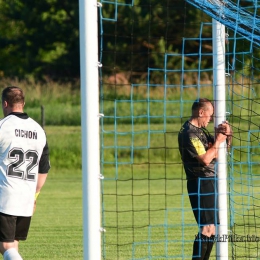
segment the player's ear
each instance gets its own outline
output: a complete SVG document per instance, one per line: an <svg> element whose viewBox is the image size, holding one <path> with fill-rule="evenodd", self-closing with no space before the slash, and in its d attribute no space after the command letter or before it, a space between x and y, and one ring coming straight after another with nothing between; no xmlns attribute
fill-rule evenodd
<svg viewBox="0 0 260 260"><path fill-rule="evenodd" d="M8 105L9 104L5 101L3 101L2 104L3 108L6 108Z"/></svg>
<svg viewBox="0 0 260 260"><path fill-rule="evenodd" d="M201 117L203 116L204 110L203 109L199 109L199 111L198 116Z"/></svg>

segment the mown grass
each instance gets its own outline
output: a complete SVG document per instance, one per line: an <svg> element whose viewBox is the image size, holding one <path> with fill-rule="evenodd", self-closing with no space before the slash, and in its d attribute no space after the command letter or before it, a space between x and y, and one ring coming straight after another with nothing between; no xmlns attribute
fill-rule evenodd
<svg viewBox="0 0 260 260"><path fill-rule="evenodd" d="M187 196L185 175L182 169L176 139L179 123L165 125L159 124L149 125L154 132L147 131L147 125L136 125L132 136L128 125L119 125L115 130L114 125L106 125L101 127L104 144L110 148L104 147L102 154L102 173L104 177L102 184L102 221L101 225L107 230L102 236L102 249L103 259L118 259L122 260L131 259L174 259L190 259L192 244L197 229ZM36 212L33 218L28 240L21 243L20 250L25 259L83 259L82 220L82 190L81 161L81 128L76 126L46 126L45 130L49 141L52 168L46 183L39 198ZM232 203L235 218L233 230L238 234L258 234L258 230L255 216L260 214L254 205L258 205L259 184L258 175L254 167L255 179L253 175L249 178L248 171L251 165L238 165L234 168L237 172L232 179ZM245 246L250 247L255 246L255 243L237 243L235 247L237 257L246 254ZM131 162L131 150L132 144L137 153ZM251 250L247 255L255 256L255 251ZM241 161L245 163L247 157L243 155ZM213 249L212 258L216 254ZM117 146L121 146L121 150Z"/></svg>
<svg viewBox="0 0 260 260"><path fill-rule="evenodd" d="M49 143L51 167L46 183L42 190L37 202L37 208L33 217L27 241L20 243L20 251L24 259L33 259L37 260L46 259L83 259L83 245L82 222L82 185L81 162L81 134L80 127L66 126L46 126L45 129Z"/></svg>
<svg viewBox="0 0 260 260"><path fill-rule="evenodd" d="M103 251L104 259L191 259L192 240L197 232L197 227L189 205L189 201L187 196L185 175L183 171L178 149L177 136L181 124L181 120L172 124L142 124L129 126L124 124L112 125L103 125L102 130L102 162L103 167L102 172L104 176L102 197L103 205L103 225L107 231L103 237ZM233 146L229 153L230 193L230 206L233 211L230 230L240 237L246 234L260 234L256 224L258 221L258 205L259 185L258 158L260 153L256 138L248 140L248 131L236 131L234 133ZM254 258L257 253L248 249L256 245L249 242L242 245L240 243L230 244L230 258L232 250L238 256L246 255ZM239 129L245 129L246 125L240 122ZM209 128L213 131L213 123ZM248 143L252 146L249 150ZM242 149L240 145L246 145ZM212 255L214 259L214 250Z"/></svg>
<svg viewBox="0 0 260 260"><path fill-rule="evenodd" d="M37 260L46 259L83 259L83 252L82 215L82 190L81 173L79 169L70 170L62 168L59 170L52 169L49 174L47 181L37 201L37 208L33 217L27 241L20 243L20 252L24 259L33 259Z"/></svg>
<svg viewBox="0 0 260 260"><path fill-rule="evenodd" d="M120 99L116 100L111 96L111 90L105 90L99 110L105 115L101 120L101 172L104 176L102 183L102 226L107 230L102 236L102 253L104 259L158 259L173 258L177 259L190 258L192 243L197 229L187 198L185 175L183 171L177 145L177 134L181 125L190 116L190 105L197 96L197 91L186 90L180 100L180 92L169 91L166 100L162 101L165 97L158 88L148 94L147 89L130 97L129 93L119 92L125 90L121 88L118 92ZM82 238L82 198L80 108L80 88L71 84L60 86L50 82L43 86L33 82L12 82L12 84L25 88L26 98L25 112L41 123L41 104L45 109L45 130L48 138L52 167L46 184L39 198L37 210L33 218L28 240L20 244L21 253L25 259L83 259ZM236 104L231 120L234 131L234 148L231 152L233 163L228 170L233 174L231 179L232 205L235 216L233 230L239 234L252 233L259 234L256 216L260 215L258 202L259 188L258 172L259 164L250 162L259 162L259 137L257 133L248 134L248 129L257 131L259 127L259 108L256 103L248 102L244 108L240 108L243 102L239 100ZM237 257L255 257L255 250L245 249L245 244L237 244L233 248ZM201 96L211 97L211 93L209 89L203 89ZM255 114L249 117L250 112L246 108L251 107ZM246 244L248 248L256 245ZM213 123L209 130L213 132ZM254 147L249 149L249 145Z"/></svg>

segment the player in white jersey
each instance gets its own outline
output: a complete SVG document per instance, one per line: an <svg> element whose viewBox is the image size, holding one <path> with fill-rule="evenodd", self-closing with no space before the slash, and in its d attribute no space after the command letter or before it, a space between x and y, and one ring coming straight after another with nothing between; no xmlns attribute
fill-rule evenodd
<svg viewBox="0 0 260 260"><path fill-rule="evenodd" d="M41 126L27 115L23 110L25 104L23 91L19 88L13 86L5 88L2 92L2 106L4 117L0 122L0 251L5 260L21 260L22 258L18 252L18 244L20 240L26 240L29 229L30 223L36 204L36 199L47 178L47 174L50 168L49 157L49 152L45 133Z"/></svg>

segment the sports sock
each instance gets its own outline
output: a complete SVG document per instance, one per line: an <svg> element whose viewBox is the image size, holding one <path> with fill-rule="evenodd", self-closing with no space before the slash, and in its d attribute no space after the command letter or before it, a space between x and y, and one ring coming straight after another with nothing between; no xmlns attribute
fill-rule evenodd
<svg viewBox="0 0 260 260"><path fill-rule="evenodd" d="M204 257L206 253L208 245L208 237L200 233L198 233L198 234L194 241L193 247L193 251L192 260L204 260Z"/></svg>
<svg viewBox="0 0 260 260"><path fill-rule="evenodd" d="M23 260L21 256L15 248L11 248L7 250L6 250L3 255L4 260Z"/></svg>
<svg viewBox="0 0 260 260"><path fill-rule="evenodd" d="M208 244L206 254L205 252L204 260L209 260L210 256L215 240L215 235L212 235L208 240Z"/></svg>

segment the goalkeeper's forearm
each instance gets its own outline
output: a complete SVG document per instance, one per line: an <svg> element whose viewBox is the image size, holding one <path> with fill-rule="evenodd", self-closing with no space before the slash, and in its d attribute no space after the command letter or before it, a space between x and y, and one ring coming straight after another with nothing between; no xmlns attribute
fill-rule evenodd
<svg viewBox="0 0 260 260"><path fill-rule="evenodd" d="M231 146L232 144L232 135L229 135L226 140L228 150Z"/></svg>

